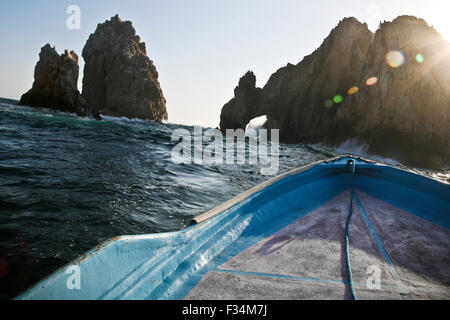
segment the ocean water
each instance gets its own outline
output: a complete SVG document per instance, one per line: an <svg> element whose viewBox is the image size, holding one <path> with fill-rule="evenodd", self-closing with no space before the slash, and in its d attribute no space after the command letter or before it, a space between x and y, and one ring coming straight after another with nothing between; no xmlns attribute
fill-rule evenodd
<svg viewBox="0 0 450 320"><path fill-rule="evenodd" d="M14 105L15 101L0 99L0 299L11 298L104 240L120 235L155 233L182 230L192 218L271 177L261 175L259 167L254 165L218 165L176 164L171 161L171 151L177 142L170 141L174 129L182 128L193 131L193 127L108 117L101 121L48 110ZM280 144L279 173L316 161L336 156L339 152L352 151L340 149L336 151L319 145ZM439 172L421 171L435 178L446 180L450 176L448 171Z"/></svg>

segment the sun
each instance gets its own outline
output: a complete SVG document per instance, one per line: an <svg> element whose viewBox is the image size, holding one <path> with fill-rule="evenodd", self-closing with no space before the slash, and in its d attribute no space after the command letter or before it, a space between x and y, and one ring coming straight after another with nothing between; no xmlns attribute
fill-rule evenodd
<svg viewBox="0 0 450 320"><path fill-rule="evenodd" d="M450 42L450 20L446 21L444 20L443 22L438 24L434 24L433 26L440 35L446 40ZM450 8L449 9L450 11Z"/></svg>
<svg viewBox="0 0 450 320"><path fill-rule="evenodd" d="M429 18L425 18L426 21L436 29L436 31L440 33L444 39L450 42L450 20L448 14L450 11L450 1L446 0L443 1L439 1L439 4L434 6L433 11L429 13Z"/></svg>

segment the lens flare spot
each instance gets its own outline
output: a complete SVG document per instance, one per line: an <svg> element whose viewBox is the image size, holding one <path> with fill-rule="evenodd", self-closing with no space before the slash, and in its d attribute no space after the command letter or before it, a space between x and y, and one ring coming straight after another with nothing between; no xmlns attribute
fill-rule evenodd
<svg viewBox="0 0 450 320"><path fill-rule="evenodd" d="M349 89L348 89L347 93L349 94L347 95L352 95L358 92L359 88L357 87L353 87Z"/></svg>
<svg viewBox="0 0 450 320"><path fill-rule="evenodd" d="M415 58L418 63L423 63L424 61L424 56L421 54L417 54Z"/></svg>
<svg viewBox="0 0 450 320"><path fill-rule="evenodd" d="M386 61L389 66L393 68L397 68L403 65L405 61L405 57L401 51L395 50L393 51L389 51L386 56Z"/></svg>
<svg viewBox="0 0 450 320"><path fill-rule="evenodd" d="M367 86L371 86L375 85L378 81L379 80L375 77L371 77L367 79L366 84Z"/></svg>
<svg viewBox="0 0 450 320"><path fill-rule="evenodd" d="M338 104L342 102L343 100L343 99L342 95L335 95L333 99L334 103Z"/></svg>
<svg viewBox="0 0 450 320"><path fill-rule="evenodd" d="M325 101L325 107L329 108L333 106L333 101L329 99Z"/></svg>

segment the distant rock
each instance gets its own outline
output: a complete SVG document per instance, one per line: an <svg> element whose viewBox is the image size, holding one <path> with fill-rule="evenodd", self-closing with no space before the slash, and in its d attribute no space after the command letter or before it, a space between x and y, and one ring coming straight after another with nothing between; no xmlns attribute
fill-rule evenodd
<svg viewBox="0 0 450 320"><path fill-rule="evenodd" d="M356 139L362 145L368 146L368 153L395 158L406 164L422 167L437 168L450 163L450 44L423 20L408 16L401 16L391 22L383 23L374 35L366 26L354 18L345 18L331 32L319 48L296 65L290 64L274 73L262 89L252 87L243 93L236 88L234 98L222 108L220 130L231 128L244 128L249 119L267 114L266 128L280 128L280 139L285 142L324 143L335 147L350 139Z"/></svg>
<svg viewBox="0 0 450 320"><path fill-rule="evenodd" d="M166 102L158 80L158 73L153 63L147 56L145 44L140 39L130 21L123 21L116 15L102 24L98 24L96 31L90 36L83 50L82 55L85 61L82 95L92 110L106 115L150 120L157 121L167 120Z"/></svg>
<svg viewBox="0 0 450 320"><path fill-rule="evenodd" d="M85 115L89 114L87 105L77 88L77 84L79 72L78 57L74 51L66 51L60 55L47 43L41 50L39 55L40 59L36 65L34 75L34 82L32 88L21 97L19 104L48 108L62 111L75 113L79 115Z"/></svg>

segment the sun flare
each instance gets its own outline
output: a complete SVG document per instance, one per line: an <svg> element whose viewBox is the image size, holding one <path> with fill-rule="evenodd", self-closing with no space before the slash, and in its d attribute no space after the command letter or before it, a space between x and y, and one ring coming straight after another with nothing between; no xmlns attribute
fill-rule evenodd
<svg viewBox="0 0 450 320"><path fill-rule="evenodd" d="M442 36L444 38L448 41L450 41L450 19L448 18L448 14L450 11L450 1L446 0L445 1L441 1L434 11L430 16L426 18L427 22L435 28L437 32L439 32Z"/></svg>

